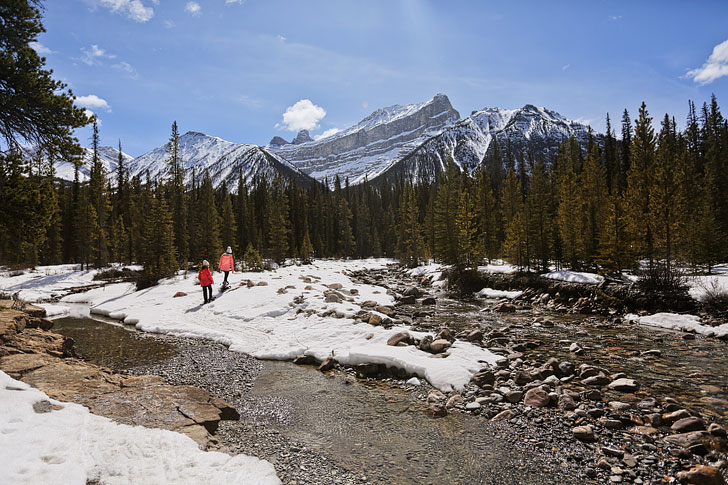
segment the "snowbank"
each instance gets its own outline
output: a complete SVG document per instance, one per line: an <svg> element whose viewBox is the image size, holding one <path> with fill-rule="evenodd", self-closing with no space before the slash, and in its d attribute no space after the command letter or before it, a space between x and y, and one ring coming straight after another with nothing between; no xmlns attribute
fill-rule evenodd
<svg viewBox="0 0 728 485"><path fill-rule="evenodd" d="M510 299L516 298L520 296L524 291L512 291L498 290L490 288L484 288L475 294L476 296L484 298L493 299L505 298Z"/></svg>
<svg viewBox="0 0 728 485"><path fill-rule="evenodd" d="M37 306L41 307L41 308L45 309L46 313L46 317L51 317L70 314L71 310L69 306L53 304L38 304Z"/></svg>
<svg viewBox="0 0 728 485"><path fill-rule="evenodd" d="M503 261L495 261L494 263L485 265L478 266L478 271L488 273L511 274L516 272L518 268L517 267Z"/></svg>
<svg viewBox="0 0 728 485"><path fill-rule="evenodd" d="M569 282L591 284L601 284L604 280L603 276L593 273L568 271L564 270L562 271L555 271L541 275L542 277L557 280Z"/></svg>
<svg viewBox="0 0 728 485"><path fill-rule="evenodd" d="M43 393L0 372L0 461L5 464L0 468L0 483L35 484L45 483L84 484L91 480L106 484L151 483L208 484L281 484L271 463L244 455L231 456L217 452L203 452L190 437L170 431L118 424L106 418L92 414L83 406L51 400ZM33 410L33 404L46 400L60 409L40 413Z"/></svg>
<svg viewBox="0 0 728 485"><path fill-rule="evenodd" d="M669 313L658 313L656 314L641 317L634 314L629 314L625 316L625 320L631 321L646 326L656 327L689 332L694 332L702 335L720 337L728 335L728 324L724 324L716 327L702 325L700 317L694 315Z"/></svg>
<svg viewBox="0 0 728 485"><path fill-rule="evenodd" d="M92 280L99 270L81 270L79 265L38 266L33 270L22 271L20 275L13 272L0 272L0 292L13 293L19 292L19 298L32 303L60 296L72 288L92 285L99 283Z"/></svg>
<svg viewBox="0 0 728 485"><path fill-rule="evenodd" d="M210 304L202 306L202 291L193 282L194 278L177 277L162 281L158 286L108 299L93 306L91 312L123 321L145 331L211 339L229 346L231 350L249 354L262 359L289 360L301 354L311 355L321 361L333 352L336 359L343 364L378 363L405 369L444 391L461 388L468 383L473 374L486 365L495 363L499 357L485 349L464 342L453 345L448 358L437 358L414 347L396 347L385 345L390 336L407 328L398 326L388 329L373 326L354 319L365 301L374 301L379 305L392 305L394 300L383 287L355 283L344 273L354 270L385 267L392 260L371 259L355 261L316 261L313 265L283 267L273 272L255 273L231 273L229 280L232 287ZM336 291L345 299L335 302L327 302L324 292L337 283L343 287ZM215 272L216 284L222 281L221 275ZM187 293L184 297L172 298L178 292ZM255 286L247 287L246 280L254 282ZM426 335L410 331L415 336Z"/></svg>
<svg viewBox="0 0 728 485"><path fill-rule="evenodd" d="M718 267L718 274L712 275L696 276L688 278L689 292L690 296L696 300L701 301L710 293L715 292L726 294L728 293L728 270L722 271L724 267Z"/></svg>

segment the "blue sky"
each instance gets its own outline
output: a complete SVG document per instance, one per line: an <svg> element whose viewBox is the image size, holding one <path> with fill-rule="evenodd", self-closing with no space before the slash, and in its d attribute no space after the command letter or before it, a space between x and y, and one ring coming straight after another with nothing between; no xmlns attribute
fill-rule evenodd
<svg viewBox="0 0 728 485"><path fill-rule="evenodd" d="M463 118L474 110L492 106L515 108L529 103L550 108L602 131L607 111L617 127L624 107L634 116L643 99L657 121L667 112L684 122L688 98L700 105L714 93L728 112L728 2L678 2L554 1L514 2L391 0L358 2L345 0L298 1L254 0L46 0L44 22L47 32L41 35L36 49L46 57L48 65L101 120L101 144L114 145L121 139L124 151L136 157L166 142L174 119L182 131L195 130L236 142L265 145L275 134L291 140L300 127L310 128L313 135L353 125L378 107L426 101L439 92L446 93ZM88 128L76 133L83 144L88 144Z"/></svg>

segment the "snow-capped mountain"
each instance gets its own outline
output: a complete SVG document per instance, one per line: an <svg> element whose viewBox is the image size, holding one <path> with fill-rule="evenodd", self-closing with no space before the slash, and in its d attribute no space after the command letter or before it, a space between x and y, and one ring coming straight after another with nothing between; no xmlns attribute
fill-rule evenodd
<svg viewBox="0 0 728 485"><path fill-rule="evenodd" d="M186 171L186 182L190 182L194 172L200 177L207 168L215 188L225 182L229 188L235 189L240 175L247 181L262 177L271 179L280 174L287 178L294 179L297 183L308 186L313 180L301 172L296 167L265 149L256 145L238 144L197 132L191 131L179 136L179 154ZM134 159L128 166L130 176L139 175L143 180L148 170L151 179L158 179L167 175L169 155L167 151L168 143Z"/></svg>
<svg viewBox="0 0 728 485"><path fill-rule="evenodd" d="M400 160L426 140L442 131L460 118L459 114L452 106L448 98L443 94L438 94L428 102L417 104L391 106L377 110L354 126L324 138L308 141L308 133L298 135L291 144L276 136L267 147L272 152L287 160L311 177L320 180L327 176L331 184L338 174L342 181L348 177L351 184L362 182L365 178L372 179Z"/></svg>
<svg viewBox="0 0 728 485"><path fill-rule="evenodd" d="M469 116L446 128L440 133L427 140L381 174L379 178L390 178L396 175L415 181L434 180L450 157L463 170L470 172L486 160L486 155L493 151L493 143L496 138L503 157L506 145L510 141L512 151L518 159L529 153L535 158L541 156L549 163L562 142L572 136L583 146L587 144L590 132L589 126L567 119L558 113L544 108L527 104L523 108L511 110L496 108L486 108L474 112Z"/></svg>
<svg viewBox="0 0 728 485"><path fill-rule="evenodd" d="M98 149L98 154L102 164L112 179L118 164L119 153L119 149L108 146L100 146ZM84 152L82 156L83 163L79 168L79 180L84 181L88 179L93 161L93 153L92 149L83 147ZM74 178L74 167L73 163L66 161L55 162L56 177L66 180L72 181ZM128 165L134 158L129 155L122 152L123 161Z"/></svg>

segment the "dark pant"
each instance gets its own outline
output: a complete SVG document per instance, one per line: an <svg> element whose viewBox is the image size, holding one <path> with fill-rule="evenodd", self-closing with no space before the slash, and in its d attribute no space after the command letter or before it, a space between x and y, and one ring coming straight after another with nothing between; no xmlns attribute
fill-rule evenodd
<svg viewBox="0 0 728 485"><path fill-rule="evenodd" d="M229 273L229 271L224 271L224 284L227 284L228 277Z"/></svg>
<svg viewBox="0 0 728 485"><path fill-rule="evenodd" d="M202 285L204 302L206 303L212 299L212 285L207 285L209 286L203 286Z"/></svg>

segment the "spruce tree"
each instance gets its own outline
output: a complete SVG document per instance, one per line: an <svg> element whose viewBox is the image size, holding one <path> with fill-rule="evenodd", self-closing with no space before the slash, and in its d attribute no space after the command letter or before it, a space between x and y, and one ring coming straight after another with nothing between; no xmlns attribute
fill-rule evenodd
<svg viewBox="0 0 728 485"><path fill-rule="evenodd" d="M108 232L109 218L111 214L111 204L109 199L107 175L98 152L99 144L99 136L97 119L93 116L92 149L92 157L88 187L88 193L89 201L93 206L96 221L92 224L94 228L91 244L91 257L95 267L100 268L107 264L109 253L109 243Z"/></svg>
<svg viewBox="0 0 728 485"><path fill-rule="evenodd" d="M580 177L581 184L580 201L582 207L578 214L584 218L583 255L586 262L593 267L596 263L599 239L604 217L604 212L608 195L608 187L605 167L601 163L598 146L593 144L586 158L583 171Z"/></svg>
<svg viewBox="0 0 728 485"><path fill-rule="evenodd" d="M435 259L445 264L457 264L460 259L457 235L456 219L461 198L460 177L457 167L452 160L449 160L445 170L440 173L434 210Z"/></svg>
<svg viewBox="0 0 728 485"><path fill-rule="evenodd" d="M233 206L231 197L229 193L227 193L224 198L222 210L222 217L221 238L223 247L231 246L232 248L237 247L237 228L236 217L233 210Z"/></svg>
<svg viewBox="0 0 728 485"><path fill-rule="evenodd" d="M180 156L179 145L179 136L177 123L174 121L171 128L172 131L167 145L168 187L168 191L170 195L170 205L172 214L176 252L179 258L179 264L186 264L189 259L189 241L188 218L187 210L188 206L185 182L185 171L183 162Z"/></svg>
<svg viewBox="0 0 728 485"><path fill-rule="evenodd" d="M149 283L154 284L158 279L173 276L178 266L175 253L173 223L172 218L165 199L160 196L153 199L151 211L147 215L145 222L146 232L144 237L143 262L145 274Z"/></svg>
<svg viewBox="0 0 728 485"><path fill-rule="evenodd" d="M482 252L489 262L497 257L499 249L499 240L498 235L499 231L497 205L488 171L481 169L476 172L477 181L476 188L477 199L476 204L478 213L479 227L479 238Z"/></svg>
<svg viewBox="0 0 728 485"><path fill-rule="evenodd" d="M205 171L200 189L199 199L195 208L196 212L196 220L195 225L198 231L197 236L199 240L197 248L198 252L197 257L198 260L206 259L214 263L216 257L221 253L222 248L220 240L220 220L215 202L215 195L211 180L207 171Z"/></svg>
<svg viewBox="0 0 728 485"><path fill-rule="evenodd" d="M398 240L398 252L397 256L401 263L409 267L416 267L422 262L424 255L424 242L419 221L418 207L416 202L414 190L410 184L406 184L402 197L402 201L400 205Z"/></svg>

